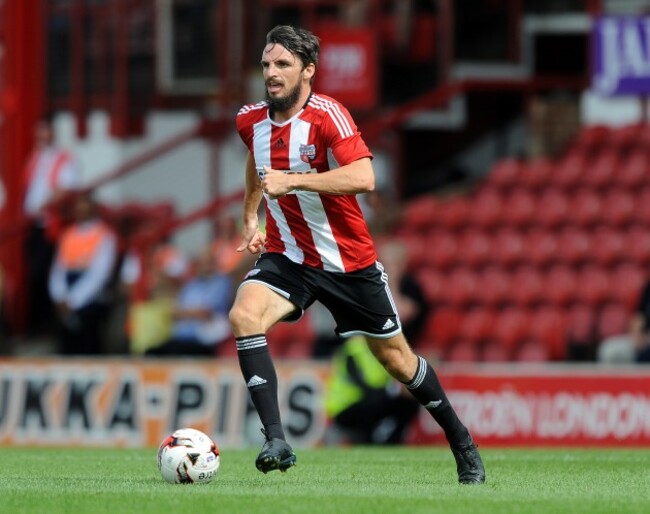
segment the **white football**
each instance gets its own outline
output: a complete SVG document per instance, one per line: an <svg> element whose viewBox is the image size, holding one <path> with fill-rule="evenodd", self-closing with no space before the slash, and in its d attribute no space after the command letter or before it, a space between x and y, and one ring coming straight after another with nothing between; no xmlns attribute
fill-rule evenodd
<svg viewBox="0 0 650 514"><path fill-rule="evenodd" d="M166 481L172 483L208 483L215 477L220 465L220 454L218 446L209 436L198 430L191 428L184 428L175 431L161 442L157 458L159 471Z"/></svg>

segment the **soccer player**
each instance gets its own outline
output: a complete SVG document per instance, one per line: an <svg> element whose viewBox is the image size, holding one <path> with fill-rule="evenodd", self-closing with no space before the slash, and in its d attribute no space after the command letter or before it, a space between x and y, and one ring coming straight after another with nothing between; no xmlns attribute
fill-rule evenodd
<svg viewBox="0 0 650 514"><path fill-rule="evenodd" d="M364 335L374 355L390 374L402 383L444 430L457 464L458 479L461 484L479 484L485 482L485 472L478 450L469 432L456 415L434 371L425 359L413 352L403 334L383 267L378 261L374 246L355 195L372 191L374 187L372 156L346 108L334 99L312 92L312 84L318 63L319 39L309 31L289 26L277 26L268 33L261 61L266 90L266 101L242 107L236 118L238 133L248 148L242 236L242 242L237 250L261 254L254 267L243 279L229 314L237 348L239 364L253 403L263 424L266 441L256 460L256 468L265 473L274 470L285 471L296 463L296 456L285 438L278 405L277 376L266 341L266 332L279 321L296 321L316 299L332 312L340 337ZM258 209L263 196L266 202L266 235L258 229Z"/></svg>

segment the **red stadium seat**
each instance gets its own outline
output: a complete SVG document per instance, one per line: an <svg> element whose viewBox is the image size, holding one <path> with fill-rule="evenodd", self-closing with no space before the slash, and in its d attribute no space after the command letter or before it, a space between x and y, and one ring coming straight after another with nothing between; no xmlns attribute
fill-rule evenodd
<svg viewBox="0 0 650 514"><path fill-rule="evenodd" d="M623 233L616 229L608 227L601 227L596 230L591 239L591 245L592 249L593 261L597 264L604 267L610 267L615 265L627 258L626 239Z"/></svg>
<svg viewBox="0 0 650 514"><path fill-rule="evenodd" d="M577 299L577 280L576 273L572 267L565 263L558 263L549 268L544 277L544 289L543 296L548 303L559 307L563 307L567 306L572 302Z"/></svg>
<svg viewBox="0 0 650 514"><path fill-rule="evenodd" d="M516 350L514 354L514 358L517 362L538 363L542 363L546 362L550 359L548 350L544 344L537 341L526 340Z"/></svg>
<svg viewBox="0 0 650 514"><path fill-rule="evenodd" d="M560 261L571 265L576 266L591 260L593 252L590 234L581 228L573 226L568 226L561 229L558 235L558 257Z"/></svg>
<svg viewBox="0 0 650 514"><path fill-rule="evenodd" d="M439 270L445 270L456 264L456 260L458 249L457 238L453 232L445 230L437 230L426 236L427 253L425 257L425 265L432 266Z"/></svg>
<svg viewBox="0 0 650 514"><path fill-rule="evenodd" d="M518 184L521 165L521 161L514 158L507 158L496 162L486 175L485 183L496 187L502 190L505 190Z"/></svg>
<svg viewBox="0 0 650 514"><path fill-rule="evenodd" d="M567 320L566 335L568 344L584 346L590 346L596 343L596 315L597 311L593 306L583 303L576 303L569 308L567 312Z"/></svg>
<svg viewBox="0 0 650 514"><path fill-rule="evenodd" d="M602 212L603 208L600 196L597 192L589 189L580 189L571 196L571 221L585 228L590 228L602 221Z"/></svg>
<svg viewBox="0 0 650 514"><path fill-rule="evenodd" d="M602 212L601 219L605 224L619 228L624 228L635 220L636 214L635 196L633 192L620 188L616 188L605 193L602 199Z"/></svg>
<svg viewBox="0 0 650 514"><path fill-rule="evenodd" d="M479 278L476 272L467 267L460 266L455 268L446 275L444 282L444 298L448 301L450 305L458 307L465 307L475 303L477 286Z"/></svg>
<svg viewBox="0 0 650 514"><path fill-rule="evenodd" d="M525 245L526 261L531 264L538 267L546 267L552 265L558 258L558 240L555 232L538 228L535 228L526 234Z"/></svg>
<svg viewBox="0 0 650 514"><path fill-rule="evenodd" d="M544 278L537 268L527 264L523 264L516 268L511 278L512 287L510 288L509 297L515 304L526 307L531 307L544 300Z"/></svg>
<svg viewBox="0 0 650 514"><path fill-rule="evenodd" d="M614 302L624 306L629 309L634 309L638 304L642 288L647 279L647 275L642 267L632 263L622 263L612 270L610 286L610 299Z"/></svg>
<svg viewBox="0 0 650 514"><path fill-rule="evenodd" d="M450 362L476 362L480 361L480 348L472 342L461 340L452 345L445 354L444 360Z"/></svg>
<svg viewBox="0 0 650 514"><path fill-rule="evenodd" d="M538 157L522 164L522 168L520 174L520 182L522 186L530 191L537 191L548 184L555 165L550 158L542 157Z"/></svg>
<svg viewBox="0 0 650 514"><path fill-rule="evenodd" d="M498 313L493 331L494 341L501 345L508 351L512 351L525 339L531 320L531 315L528 309L517 307L507 307Z"/></svg>
<svg viewBox="0 0 650 514"><path fill-rule="evenodd" d="M430 267L421 269L415 273L418 283L421 287L426 301L431 304L436 304L444 301L444 272Z"/></svg>
<svg viewBox="0 0 650 514"><path fill-rule="evenodd" d="M402 221L400 224L400 230L407 232L414 232L418 233L429 230L436 222L440 214L441 204L440 200L430 195L423 195L410 201L405 204L401 215Z"/></svg>
<svg viewBox="0 0 650 514"><path fill-rule="evenodd" d="M461 312L456 309L448 307L434 308L433 312L428 318L425 327L423 335L418 346L418 350L432 349L438 352L443 352L457 340L459 336L462 319Z"/></svg>
<svg viewBox="0 0 650 514"><path fill-rule="evenodd" d="M488 308L480 307L475 307L464 312L461 319L460 335L460 339L480 345L491 338L495 317L494 311Z"/></svg>
<svg viewBox="0 0 650 514"><path fill-rule="evenodd" d="M484 306L493 307L498 307L502 305L507 301L512 284L510 274L502 268L498 266L490 265L481 271L478 276L478 284L476 294L476 301Z"/></svg>
<svg viewBox="0 0 650 514"><path fill-rule="evenodd" d="M604 305L598 314L596 325L596 332L598 340L601 341L606 338L627 333L632 312L620 304L614 303L609 303Z"/></svg>
<svg viewBox="0 0 650 514"><path fill-rule="evenodd" d="M633 263L640 266L648 266L650 263L650 225L645 225L637 224L629 227L625 234L627 258Z"/></svg>
<svg viewBox="0 0 650 514"><path fill-rule="evenodd" d="M577 277L578 284L577 291L578 301L590 304L595 307L600 305L606 301L611 289L611 283L609 274L604 269L592 264L587 264L578 272Z"/></svg>
<svg viewBox="0 0 650 514"><path fill-rule="evenodd" d="M650 162L645 148L633 152L622 161L617 172L616 181L619 186L633 190L646 184L650 178Z"/></svg>
<svg viewBox="0 0 650 514"><path fill-rule="evenodd" d="M506 268L514 266L522 262L525 256L525 239L521 232L509 227L503 227L497 231L493 239L493 244L494 262Z"/></svg>
<svg viewBox="0 0 650 514"><path fill-rule="evenodd" d="M504 204L502 208L503 225L504 224L523 229L533 224L537 213L536 196L528 190L520 187L514 189L506 195Z"/></svg>
<svg viewBox="0 0 650 514"><path fill-rule="evenodd" d="M502 205L504 204L504 197L494 188L484 188L479 190L473 195L470 198L471 207L468 214L468 220L472 225L481 229L490 229L498 225L501 220Z"/></svg>
<svg viewBox="0 0 650 514"><path fill-rule="evenodd" d="M619 155L617 151L613 150L606 150L600 152L598 156L587 166L582 178L581 185L590 188L597 189L604 188L612 184L618 171Z"/></svg>
<svg viewBox="0 0 650 514"><path fill-rule="evenodd" d="M512 356L512 352L496 341L489 341L483 345L481 349L481 361L486 362L507 362L511 360Z"/></svg>
<svg viewBox="0 0 650 514"><path fill-rule="evenodd" d="M477 268L481 267L487 264L491 257L491 240L486 231L474 228L470 228L462 232L457 239L457 261L470 267Z"/></svg>
<svg viewBox="0 0 650 514"><path fill-rule="evenodd" d="M587 163L587 156L580 152L573 152L566 156L556 164L551 176L550 185L565 190L570 190L578 187L581 183Z"/></svg>
<svg viewBox="0 0 650 514"><path fill-rule="evenodd" d="M270 349L274 356L280 357L295 358L299 357L304 358L311 356L316 336L309 314L307 312L300 320L295 323L280 322L270 329L267 335L267 339Z"/></svg>
<svg viewBox="0 0 650 514"><path fill-rule="evenodd" d="M451 231L459 230L467 226L470 221L472 207L469 198L465 196L455 196L441 201L440 210L438 217L440 226Z"/></svg>
<svg viewBox="0 0 650 514"><path fill-rule="evenodd" d="M636 192L635 207L636 215L635 213L636 222L644 225L649 228L650 224L650 186L647 186L640 189Z"/></svg>
<svg viewBox="0 0 650 514"><path fill-rule="evenodd" d="M570 202L568 196L562 190L555 188L549 188L541 193L537 201L537 208L534 222L539 226L546 229L555 229L568 223L571 217Z"/></svg>
<svg viewBox="0 0 650 514"><path fill-rule="evenodd" d="M566 355L567 346L566 335L566 317L562 310L551 306L536 309L532 314L528 332L529 339L543 344L548 352L549 359L556 360L563 360Z"/></svg>

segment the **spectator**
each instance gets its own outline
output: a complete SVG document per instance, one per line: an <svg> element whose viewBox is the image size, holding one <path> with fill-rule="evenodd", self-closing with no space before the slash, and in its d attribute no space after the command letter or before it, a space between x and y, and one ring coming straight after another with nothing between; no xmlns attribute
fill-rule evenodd
<svg viewBox="0 0 650 514"><path fill-rule="evenodd" d="M60 231L60 202L65 192L71 191L79 186L80 172L78 164L70 153L55 146L53 142L53 131L50 119L43 118L34 128L34 146L32 154L25 167L24 178L26 184L24 202L24 210L29 222L25 242L25 253L27 264L27 279L28 297L27 324L30 335L42 335L53 329L54 311L48 292L48 277L55 251L55 243Z"/></svg>
<svg viewBox="0 0 650 514"><path fill-rule="evenodd" d="M187 260L180 250L167 238L139 252L133 249L126 253L120 271L120 278L125 315L124 332L126 341L124 345L129 353L141 354L150 348L161 344L171 336L173 306L179 290L188 274L189 266Z"/></svg>
<svg viewBox="0 0 650 514"><path fill-rule="evenodd" d="M597 355L598 361L606 363L650 363L650 279L643 286L636 309L630 320L628 333L609 337L603 340L599 345Z"/></svg>
<svg viewBox="0 0 650 514"><path fill-rule="evenodd" d="M241 241L241 233L235 217L227 213L222 213L217 218L215 224L215 234L210 248L213 255L216 271L222 274L227 274L231 276L236 283L240 282L246 272L247 272L254 261L254 257L239 251L238 253L237 249Z"/></svg>
<svg viewBox="0 0 650 514"><path fill-rule="evenodd" d="M228 312L232 302L233 290L231 277L214 271L215 264L211 251L207 248L196 258L196 274L180 288L172 315L173 321L171 338L162 344L148 349L145 354L153 356L174 356L178 355L197 356L215 356L217 346L230 337L230 326L228 320Z"/></svg>
<svg viewBox="0 0 650 514"><path fill-rule="evenodd" d="M344 342L335 354L331 375L326 387L326 395L325 406L327 415L333 420L333 431L338 439L342 437L354 444L403 444L409 426L419 411L419 403L409 394L405 392L403 387L387 373L383 366L377 362L367 345L364 336L354 336Z"/></svg>
<svg viewBox="0 0 650 514"><path fill-rule="evenodd" d="M109 312L110 289L117 257L117 241L112 229L99 217L97 204L89 194L80 194L73 202L73 223L63 233L58 244L55 260L49 275L49 289L51 297L56 306L60 322L59 340L61 353L68 355L73 354L99 354L103 351L102 339L103 327Z"/></svg>

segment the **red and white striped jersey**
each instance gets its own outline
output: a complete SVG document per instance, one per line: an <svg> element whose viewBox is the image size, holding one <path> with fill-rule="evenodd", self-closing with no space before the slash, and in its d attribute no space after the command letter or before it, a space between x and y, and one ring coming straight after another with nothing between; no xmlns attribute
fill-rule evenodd
<svg viewBox="0 0 650 514"><path fill-rule="evenodd" d="M373 242L355 195L337 195L300 191L296 191L274 200L266 196L266 251L284 254L294 262L332 272L351 272L372 265L377 258ZM275 122L270 118L267 102L243 106L237 116L237 130L253 156L259 172L264 165L294 173L323 173L363 158L372 156L347 109L335 100L323 95L312 94L304 108L291 119L282 123Z"/></svg>

